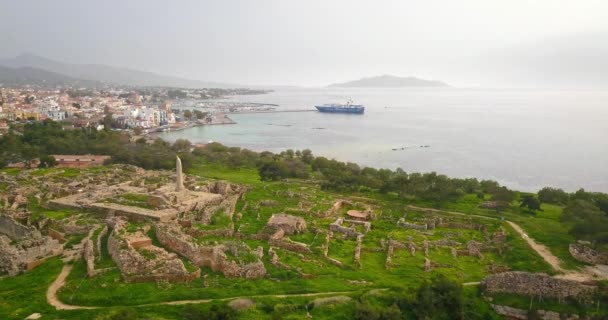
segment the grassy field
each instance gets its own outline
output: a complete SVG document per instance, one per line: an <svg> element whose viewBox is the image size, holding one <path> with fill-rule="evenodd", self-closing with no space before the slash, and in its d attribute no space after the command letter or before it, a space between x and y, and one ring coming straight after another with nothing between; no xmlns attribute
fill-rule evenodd
<svg viewBox="0 0 608 320"><path fill-rule="evenodd" d="M256 280L230 279L203 267L203 277L192 282L179 284L125 283L116 269L88 279L84 262L78 261L58 297L65 303L77 305L103 307L95 310L57 311L45 303L44 292L62 268L59 259L52 259L36 269L16 277L0 279L0 319L22 319L34 312L40 312L52 319L94 319L127 318L134 310L139 318L161 319L175 319L224 309L227 301L237 297L255 297L256 307L248 311L238 313L236 317L244 319L304 318L309 314L318 319L351 319L356 299L374 289L388 289L395 292L408 292L438 273L461 283L479 281L489 274L489 266L501 266L516 270L553 273L551 267L526 244L502 219L517 222L532 238L545 245L564 262L564 268L575 268L582 265L569 256L568 245L575 240L567 233L567 227L559 222L562 207L543 204L543 211L534 215L521 211L515 203L503 213L478 208L483 199L469 193L450 203L427 203L419 201L399 199L396 195L367 192L346 194L324 191L314 182L301 180L262 182L256 170L250 168L232 169L217 165L197 164L186 173L208 179L220 179L246 185L247 191L235 209L242 217L234 223L234 229L246 234L253 234L263 231L270 216L276 213L286 213L302 217L308 225L308 232L288 237L293 241L305 243L311 247L313 254L303 255L282 249L275 249L280 259L289 269L273 267L267 254L262 258L268 273L266 278ZM335 235L329 246L328 256L343 263L342 267L335 266L322 256L325 234L336 217L320 218L321 214L330 209L336 200L348 198L354 203L353 208L363 209L369 205L377 215L363 241L360 269L354 262L355 239ZM420 242L448 239L461 243L460 249L470 240L484 242L487 236L504 227L508 234L503 253L485 252L483 259L466 256L453 257L449 248L439 247L430 249L429 259L438 265L432 272L423 272L424 256ZM461 212L471 215L463 217L444 213L438 215L484 225L485 232L466 229L437 228L431 232L420 232L399 227L395 224L402 216L414 222L425 217L424 213L408 209L407 204ZM314 298L296 297L280 299L268 295L339 292L355 298L352 302L310 308L310 303ZM385 268L386 248L382 245L389 239L405 242L412 241L420 246L414 256L408 250L396 250L392 258L392 268ZM73 215L84 215L88 213L66 210L46 210L33 201L28 207L36 215L57 220ZM103 167L88 171L77 170L39 169L35 174L68 178L84 173L104 172ZM226 299L218 302L193 306L152 305L161 302L199 299ZM116 267L107 250L107 234L102 238L101 257L96 268ZM490 308L474 287L465 287L466 299L484 309ZM233 222L222 214L215 214L210 225L200 225L201 229L223 228ZM495 301L520 307L526 298L496 295ZM145 206L148 199L138 195L124 194L121 199L139 206ZM266 241L244 239L251 249L261 245L266 253L269 247ZM221 242L227 240L215 237L200 237L200 243ZM83 237L73 236L68 239L68 246L79 242ZM142 224L130 223L127 229L139 230ZM197 268L181 257L190 272ZM155 245L160 246L152 229L149 233ZM3 169L6 174L18 175L13 169ZM538 306L556 308L549 302ZM260 205L265 200L274 200L267 205ZM94 234L94 240L100 234L98 229Z"/></svg>

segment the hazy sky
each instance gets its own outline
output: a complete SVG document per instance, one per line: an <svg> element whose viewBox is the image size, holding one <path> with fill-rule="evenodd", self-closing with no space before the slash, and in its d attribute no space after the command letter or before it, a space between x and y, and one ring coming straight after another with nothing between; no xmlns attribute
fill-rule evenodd
<svg viewBox="0 0 608 320"><path fill-rule="evenodd" d="M0 0L0 57L8 57L27 52L66 62L108 64L203 80L255 84L321 85L373 75L391 74L441 80L458 85L510 84L529 71L539 76L533 81L541 81L548 73L533 66L540 62L549 71L554 64L563 64L563 54L570 57L565 75L580 73L592 83L606 81L608 42L608 0L542 0L348 1L292 1L288 0L266 1L160 1L152 0L54 1ZM568 44L584 41L573 50ZM547 46L553 48L547 58Z"/></svg>

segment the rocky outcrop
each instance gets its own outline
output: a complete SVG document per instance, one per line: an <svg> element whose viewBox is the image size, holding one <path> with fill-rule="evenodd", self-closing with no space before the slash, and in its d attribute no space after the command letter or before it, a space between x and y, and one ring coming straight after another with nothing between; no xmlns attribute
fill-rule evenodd
<svg viewBox="0 0 608 320"><path fill-rule="evenodd" d="M510 293L536 297L546 297L559 299L560 301L566 298L572 298L584 300L594 293L597 287L584 284L576 281L563 279L554 278L544 273L532 273L516 271L505 272L488 276L481 283L481 287L485 292L492 293Z"/></svg>
<svg viewBox="0 0 608 320"><path fill-rule="evenodd" d="M306 221L303 218L291 215L283 214L273 214L270 218L267 224L268 228L276 230L279 229L283 230L285 235L298 234L306 231L307 227Z"/></svg>
<svg viewBox="0 0 608 320"><path fill-rule="evenodd" d="M577 260L586 263L595 265L596 264L608 264L608 254L599 252L595 250L584 244L577 243L575 244L570 244L569 249L570 254Z"/></svg>

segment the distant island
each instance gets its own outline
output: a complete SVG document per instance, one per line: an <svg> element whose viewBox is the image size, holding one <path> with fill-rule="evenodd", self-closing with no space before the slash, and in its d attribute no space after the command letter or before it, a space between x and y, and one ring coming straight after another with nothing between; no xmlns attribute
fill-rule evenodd
<svg viewBox="0 0 608 320"><path fill-rule="evenodd" d="M381 75L383 76L368 77L357 80L333 84L329 85L329 87L448 87L446 83L439 81L421 79L414 77L400 77L388 75Z"/></svg>

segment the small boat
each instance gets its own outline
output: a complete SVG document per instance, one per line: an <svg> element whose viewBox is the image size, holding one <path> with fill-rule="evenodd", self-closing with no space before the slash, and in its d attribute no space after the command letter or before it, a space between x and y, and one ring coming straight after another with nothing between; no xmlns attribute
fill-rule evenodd
<svg viewBox="0 0 608 320"><path fill-rule="evenodd" d="M332 113L344 113L359 114L363 114L365 109L364 105L356 105L352 104L352 100L350 100L345 104L327 104L316 106L315 107L319 112Z"/></svg>

